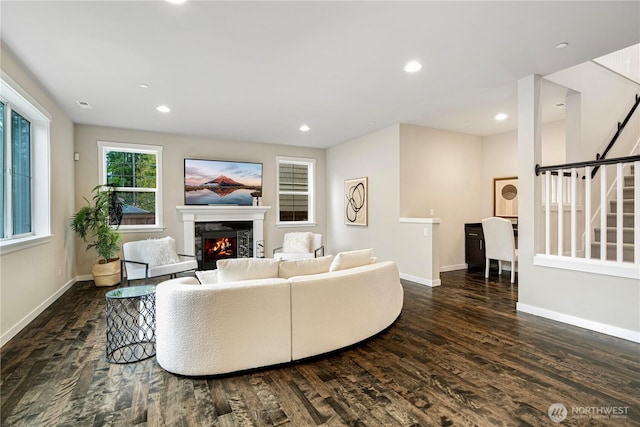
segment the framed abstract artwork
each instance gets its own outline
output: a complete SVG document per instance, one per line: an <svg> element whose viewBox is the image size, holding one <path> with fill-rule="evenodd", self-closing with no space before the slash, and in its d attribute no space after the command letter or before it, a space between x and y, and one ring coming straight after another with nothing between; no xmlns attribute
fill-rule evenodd
<svg viewBox="0 0 640 427"><path fill-rule="evenodd" d="M508 218L518 218L518 177L506 177L504 178L494 178L493 195L494 193L494 216Z"/></svg>
<svg viewBox="0 0 640 427"><path fill-rule="evenodd" d="M367 176L362 178L358 178L345 180L344 184L345 200L345 224L359 226L368 226L368 180Z"/></svg>

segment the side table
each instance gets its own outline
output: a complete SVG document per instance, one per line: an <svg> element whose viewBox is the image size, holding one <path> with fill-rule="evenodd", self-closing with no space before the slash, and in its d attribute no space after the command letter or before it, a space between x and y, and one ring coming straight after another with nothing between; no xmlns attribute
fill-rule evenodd
<svg viewBox="0 0 640 427"><path fill-rule="evenodd" d="M143 285L112 290L106 293L106 359L112 363L129 363L146 359L155 355L155 289L156 285Z"/></svg>

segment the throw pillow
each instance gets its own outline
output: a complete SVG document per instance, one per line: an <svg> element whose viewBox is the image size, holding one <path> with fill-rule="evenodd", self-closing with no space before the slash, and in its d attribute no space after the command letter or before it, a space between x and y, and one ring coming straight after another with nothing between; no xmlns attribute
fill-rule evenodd
<svg viewBox="0 0 640 427"><path fill-rule="evenodd" d="M175 240L168 236L167 237L158 239L149 239L141 243L140 254L143 262L148 263L150 268L151 267L170 264L181 262L176 250Z"/></svg>
<svg viewBox="0 0 640 427"><path fill-rule="evenodd" d="M332 263L329 270L330 272L348 269L369 264L371 263L372 249L363 249L365 250L360 250L341 252L337 254Z"/></svg>
<svg viewBox="0 0 640 427"><path fill-rule="evenodd" d="M238 258L236 259L226 259L217 261L218 279L218 283L222 283L245 280L272 278L278 278L278 267L279 261L275 259L265 258Z"/></svg>
<svg viewBox="0 0 640 427"><path fill-rule="evenodd" d="M217 282L217 277L218 271L216 270L204 270L202 271L196 271L195 274L201 284L216 284Z"/></svg>
<svg viewBox="0 0 640 427"><path fill-rule="evenodd" d="M279 277L286 279L296 276L324 273L328 272L333 258L332 254L324 257L304 259L299 260L281 261L279 265Z"/></svg>
<svg viewBox="0 0 640 427"><path fill-rule="evenodd" d="M284 234L283 245L283 253L309 253L314 250L311 248L313 240L313 234L310 232L293 232Z"/></svg>

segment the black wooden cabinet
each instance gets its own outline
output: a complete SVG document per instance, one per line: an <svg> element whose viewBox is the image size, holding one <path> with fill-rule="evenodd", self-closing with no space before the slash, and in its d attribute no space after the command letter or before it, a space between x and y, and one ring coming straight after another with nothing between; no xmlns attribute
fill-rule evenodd
<svg viewBox="0 0 640 427"><path fill-rule="evenodd" d="M485 246L482 223L467 223L465 226L465 261L468 266L468 271L479 269L485 270ZM513 224L514 235L516 248L518 247L518 231L517 224ZM495 267L496 261L492 260L493 265L491 268Z"/></svg>
<svg viewBox="0 0 640 427"><path fill-rule="evenodd" d="M468 270L484 269L485 265L484 237L481 223L470 223L465 225L465 261L468 266Z"/></svg>

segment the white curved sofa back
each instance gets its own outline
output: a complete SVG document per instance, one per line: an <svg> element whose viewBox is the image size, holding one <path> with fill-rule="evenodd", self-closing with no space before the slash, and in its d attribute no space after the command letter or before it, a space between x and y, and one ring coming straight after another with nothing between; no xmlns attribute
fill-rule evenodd
<svg viewBox="0 0 640 427"><path fill-rule="evenodd" d="M403 304L403 291L396 264L392 262L383 262L350 269L313 275L289 278L291 283L292 331L292 359L296 360L336 350L364 340L382 331L394 322L400 314Z"/></svg>
<svg viewBox="0 0 640 427"><path fill-rule="evenodd" d="M165 370L182 375L212 375L289 362L291 357L290 283L284 279L264 279L221 285L199 285L196 278L179 278L158 284L156 292L156 359Z"/></svg>
<svg viewBox="0 0 640 427"><path fill-rule="evenodd" d="M196 278L178 278L158 284L156 292L156 359L165 370L182 375L214 375L283 363L321 354L354 344L372 336L390 326L400 314L403 303L403 291L397 267L394 262L381 262L351 269L287 279L274 278L209 285L199 285Z"/></svg>

